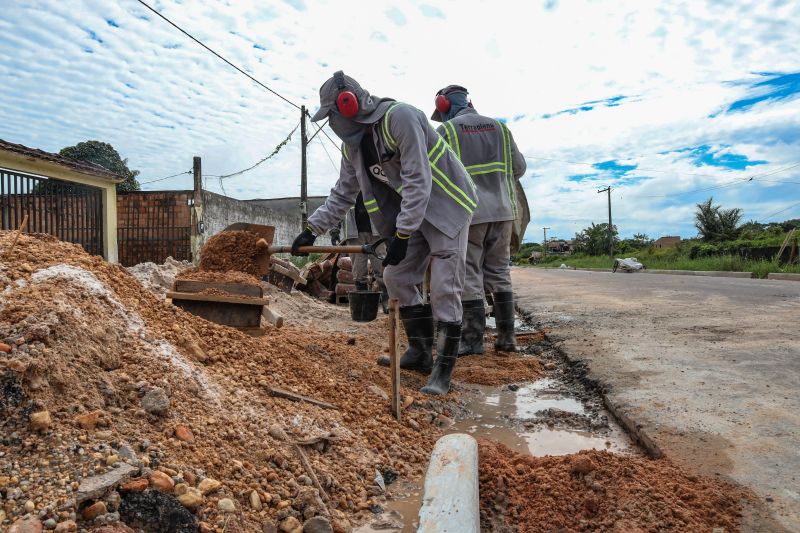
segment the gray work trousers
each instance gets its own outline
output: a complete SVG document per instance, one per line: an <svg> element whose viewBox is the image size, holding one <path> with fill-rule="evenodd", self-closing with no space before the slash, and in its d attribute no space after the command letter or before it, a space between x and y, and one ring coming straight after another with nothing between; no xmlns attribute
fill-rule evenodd
<svg viewBox="0 0 800 533"><path fill-rule="evenodd" d="M351 256L353 265L352 270L354 282L368 283L368 262L372 267L373 275L375 280L381 289L383 288L383 268L382 261L377 259L374 255L360 254L352 254ZM370 232L358 232L358 239L348 239L344 244L351 245L356 245L371 244L379 240L379 237L375 236ZM385 253L385 245L382 245L380 251Z"/></svg>
<svg viewBox="0 0 800 533"><path fill-rule="evenodd" d="M430 295L433 317L440 322L460 323L462 319L462 311L461 298L464 285L466 253L469 230L466 224L455 238L450 238L426 221L423 221L418 230L411 235L406 256L399 264L384 267L384 281L391 298L397 298L401 307L423 304L423 300L417 286L422 283L429 262L431 266Z"/></svg>
<svg viewBox="0 0 800 533"><path fill-rule="evenodd" d="M469 227L469 241L466 259L466 278L463 296L464 301L477 300L483 300L485 292L513 292L510 273L510 243L513 225L513 221L501 221L476 224Z"/></svg>

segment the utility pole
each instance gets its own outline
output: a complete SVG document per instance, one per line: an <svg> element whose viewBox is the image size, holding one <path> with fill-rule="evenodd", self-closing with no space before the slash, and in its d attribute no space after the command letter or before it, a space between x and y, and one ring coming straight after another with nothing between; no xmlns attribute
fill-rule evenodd
<svg viewBox="0 0 800 533"><path fill-rule="evenodd" d="M547 227L543 227L543 235L544 233L543 242L543 259L546 258L547 254L547 242L546 231L551 228Z"/></svg>
<svg viewBox="0 0 800 533"><path fill-rule="evenodd" d="M608 235L609 255L610 259L614 260L613 239L612 223L611 200L611 185L603 189L596 191L599 193L607 192L608 196Z"/></svg>
<svg viewBox="0 0 800 533"><path fill-rule="evenodd" d="M307 205L307 147L308 141L306 131L306 110L305 106L301 106L301 192L300 197L301 226L301 230L305 230L307 223L308 212Z"/></svg>
<svg viewBox="0 0 800 533"><path fill-rule="evenodd" d="M199 261L199 252L203 245L204 238L203 215L204 208L201 157L195 156L193 159L193 193L191 213L192 220L191 231L190 244L192 259L196 265Z"/></svg>

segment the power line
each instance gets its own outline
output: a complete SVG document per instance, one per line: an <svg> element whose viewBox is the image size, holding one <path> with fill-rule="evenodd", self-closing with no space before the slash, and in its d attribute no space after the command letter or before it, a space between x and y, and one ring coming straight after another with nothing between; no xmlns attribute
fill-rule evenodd
<svg viewBox="0 0 800 533"><path fill-rule="evenodd" d="M800 206L800 202L798 202L780 210L770 214L762 218L762 222L766 222L766 221L774 216L789 210L795 207Z"/></svg>
<svg viewBox="0 0 800 533"><path fill-rule="evenodd" d="M633 197L640 198L659 198L681 196L701 192L706 192L729 187L735 185L753 181L771 181L769 180L760 180L759 178L768 176L787 171L800 166L800 162L798 162L789 166L772 171L755 174L748 177L741 178L728 182L714 186L671 194L659 195L632 195Z"/></svg>
<svg viewBox="0 0 800 533"><path fill-rule="evenodd" d="M338 172L339 170L336 165L327 148L322 138L317 139L325 152L335 172Z"/></svg>
<svg viewBox="0 0 800 533"><path fill-rule="evenodd" d="M181 172L168 176L148 181L144 182L139 182L140 185L144 185L152 183L159 182L165 180L182 175L187 174L192 174L192 173L191 169L190 171Z"/></svg>
<svg viewBox="0 0 800 533"><path fill-rule="evenodd" d="M204 48L236 70L247 77L254 82L271 93L280 98L297 109L300 109L300 106L294 103L249 74L233 63L215 51L183 29L142 0L136 0L141 4L178 30Z"/></svg>
<svg viewBox="0 0 800 533"><path fill-rule="evenodd" d="M242 174L251 170L262 164L279 153L284 146L290 141L292 136L296 131L299 126L299 122L285 139L278 144L269 155L266 156L251 166L242 170L228 174L220 175L208 175L211 177L219 178L219 181Z"/></svg>

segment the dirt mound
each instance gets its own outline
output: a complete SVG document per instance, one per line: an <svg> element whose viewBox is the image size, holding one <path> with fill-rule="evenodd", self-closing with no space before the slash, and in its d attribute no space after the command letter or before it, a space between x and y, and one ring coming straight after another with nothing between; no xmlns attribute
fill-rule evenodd
<svg viewBox="0 0 800 533"><path fill-rule="evenodd" d="M233 270L257 276L259 272L255 259L258 252L256 243L259 238L257 234L247 231L223 231L211 237L204 245L200 252L200 270L207 271L224 272Z"/></svg>
<svg viewBox="0 0 800 533"><path fill-rule="evenodd" d="M0 263L0 330L0 353L0 492L7 520L0 529L32 508L44 520L74 520L87 529L101 525L101 518L89 521L86 507L102 499L105 521L118 518L119 495L113 491L76 505L80 484L96 474L117 472L121 463L134 464L144 482L184 501L199 521L219 531L259 531L268 521L278 525L323 514L341 529L366 517L371 506L381 502L380 489L374 484L375 472L389 468L405 477L420 475L439 431L432 421L443 411L442 402L414 402L400 425L391 417L389 403L375 390L390 391L389 372L373 363L382 346L367 336L352 336L287 327L257 339L196 317L152 295L126 269L85 253L78 245L23 235L10 260ZM270 388L279 388L336 405L332 410L271 395ZM405 391L416 391L423 383L415 376L404 376ZM301 443L308 463L283 436L283 432ZM12 234L0 231L0 248L7 246Z"/></svg>
<svg viewBox="0 0 800 533"><path fill-rule="evenodd" d="M459 358L454 371L454 380L462 382L484 385L499 385L534 381L544 375L542 363L537 359L519 354L497 352L487 343L486 354L463 357Z"/></svg>
<svg viewBox="0 0 800 533"><path fill-rule="evenodd" d="M563 531L609 531L629 533L665 531L711 531L715 528L736 532L743 491L722 481L690 475L666 459L653 460L641 457L618 455L603 451L585 451L574 455L537 458L516 453L502 445L487 441L480 441L480 458L481 530L486 531L513 531L523 533Z"/></svg>
<svg viewBox="0 0 800 533"><path fill-rule="evenodd" d="M175 277L176 279L197 281L213 283L232 283L253 284L257 285L261 283L258 277L254 275L234 270L222 272L216 271L205 271L201 270L196 267L192 267L183 271Z"/></svg>
<svg viewBox="0 0 800 533"><path fill-rule="evenodd" d="M156 264L152 262L141 263L131 267L127 267L127 270L136 277L143 286L155 294L163 297L167 291L172 290L173 283L176 277L184 271L192 266L190 262L186 261L178 261L169 256L163 264Z"/></svg>

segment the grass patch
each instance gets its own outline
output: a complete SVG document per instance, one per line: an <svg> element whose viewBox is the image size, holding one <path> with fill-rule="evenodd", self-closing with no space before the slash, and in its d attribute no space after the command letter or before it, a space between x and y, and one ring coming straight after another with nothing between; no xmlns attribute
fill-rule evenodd
<svg viewBox="0 0 800 533"><path fill-rule="evenodd" d="M663 253L659 251L642 251L624 255L628 257L635 257L649 269L654 270L724 271L752 272L757 278L766 278L768 273L800 273L800 265L790 265L780 266L775 262L763 260L749 260L736 255L725 255L701 257L692 259L687 256L673 253ZM563 263L570 267L585 268L609 268L613 267L613 261L606 256L587 256L578 254L566 256L549 256L543 261L538 264L529 266L541 268L557 268Z"/></svg>

